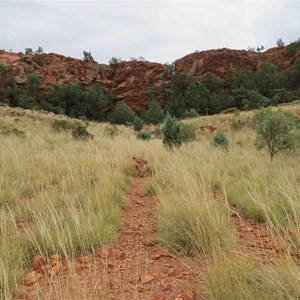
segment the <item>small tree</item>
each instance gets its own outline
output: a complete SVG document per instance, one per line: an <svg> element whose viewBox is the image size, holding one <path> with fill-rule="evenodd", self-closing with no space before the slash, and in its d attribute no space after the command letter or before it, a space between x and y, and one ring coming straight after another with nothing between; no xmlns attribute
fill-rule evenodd
<svg viewBox="0 0 300 300"><path fill-rule="evenodd" d="M282 39L283 38L281 38L277 39L277 43L276 41L277 47L283 47L285 44Z"/></svg>
<svg viewBox="0 0 300 300"><path fill-rule="evenodd" d="M275 154L281 151L288 150L292 150L296 145L296 123L293 115L289 112L281 110L272 111L269 107L258 111L253 117L251 123L252 128L256 130L257 135L256 139L255 144L258 149L267 148L270 155L270 159L272 160Z"/></svg>
<svg viewBox="0 0 300 300"><path fill-rule="evenodd" d="M217 131L213 137L212 144L217 147L220 147L226 150L228 150L229 143L228 139L224 133L222 131L218 130Z"/></svg>
<svg viewBox="0 0 300 300"><path fill-rule="evenodd" d="M122 60L121 58L113 57L109 60L109 64L112 68L116 69L122 61Z"/></svg>
<svg viewBox="0 0 300 300"><path fill-rule="evenodd" d="M33 52L32 48L25 48L25 53L26 55L30 55L34 53Z"/></svg>
<svg viewBox="0 0 300 300"><path fill-rule="evenodd" d="M125 124L129 122L132 123L134 119L135 115L135 114L131 108L124 102L118 102L113 112L110 114L109 119L111 123L120 124Z"/></svg>
<svg viewBox="0 0 300 300"><path fill-rule="evenodd" d="M91 53L91 51L83 51L83 60L86 61L94 61L93 57Z"/></svg>
<svg viewBox="0 0 300 300"><path fill-rule="evenodd" d="M147 124L152 124L156 125L162 123L165 117L163 109L161 107L157 101L153 100L154 101L151 101L149 106L147 110L142 114L142 118L144 119Z"/></svg>
<svg viewBox="0 0 300 300"><path fill-rule="evenodd" d="M37 50L36 49L35 54L40 54L38 55L43 54L44 54L43 48L39 46Z"/></svg>
<svg viewBox="0 0 300 300"><path fill-rule="evenodd" d="M168 149L173 150L174 148L178 148L182 145L182 141L180 124L176 117L173 117L168 113L165 119L163 130L163 143Z"/></svg>

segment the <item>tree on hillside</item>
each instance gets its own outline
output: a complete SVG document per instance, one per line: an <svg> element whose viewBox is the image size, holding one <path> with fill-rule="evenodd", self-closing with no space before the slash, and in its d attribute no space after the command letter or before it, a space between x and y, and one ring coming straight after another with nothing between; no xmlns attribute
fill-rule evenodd
<svg viewBox="0 0 300 300"><path fill-rule="evenodd" d="M33 52L32 48L25 48L25 53L26 55L30 55L34 53Z"/></svg>
<svg viewBox="0 0 300 300"><path fill-rule="evenodd" d="M94 59L91 53L91 51L83 51L83 60L86 61L94 61Z"/></svg>
<svg viewBox="0 0 300 300"><path fill-rule="evenodd" d="M297 146L299 146L298 142L299 136L299 128L297 131L297 124L294 117L290 112L281 110L272 111L270 108L266 108L259 111L253 116L251 123L252 128L256 130L257 137L256 138L255 144L258 149L267 148L270 155L271 161L276 153L283 151L291 150Z"/></svg>
<svg viewBox="0 0 300 300"><path fill-rule="evenodd" d="M44 54L43 48L39 46L37 50L36 49L35 54L40 54L38 55Z"/></svg>
<svg viewBox="0 0 300 300"><path fill-rule="evenodd" d="M283 47L285 44L282 39L283 38L278 38L280 39L277 39L276 43L277 47Z"/></svg>

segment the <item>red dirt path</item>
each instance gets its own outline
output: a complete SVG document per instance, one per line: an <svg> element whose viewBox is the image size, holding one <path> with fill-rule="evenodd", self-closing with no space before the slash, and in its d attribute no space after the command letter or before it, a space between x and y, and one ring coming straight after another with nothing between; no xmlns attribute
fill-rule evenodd
<svg viewBox="0 0 300 300"><path fill-rule="evenodd" d="M128 205L124 211L124 227L119 233L119 237L116 244L111 247L103 247L93 256L81 257L78 262L68 266L61 261L60 257L52 257L52 270L57 264L59 269L52 277L49 270L41 277L39 272L43 271L43 266L33 275L34 279L38 273L37 283L29 279L27 283L23 283L19 288L19 299L123 299L146 299L159 300L170 299L185 300L200 299L197 290L199 291L199 274L205 270L203 260L194 258L176 257L166 250L158 246L155 208L157 197L143 195L143 187L147 173L145 167L146 161L135 159L140 174L133 181L127 193Z"/></svg>

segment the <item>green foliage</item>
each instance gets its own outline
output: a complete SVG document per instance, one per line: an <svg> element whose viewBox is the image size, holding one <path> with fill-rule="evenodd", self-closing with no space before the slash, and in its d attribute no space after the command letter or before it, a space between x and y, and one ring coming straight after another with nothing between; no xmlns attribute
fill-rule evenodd
<svg viewBox="0 0 300 300"><path fill-rule="evenodd" d="M258 92L257 90L248 90L247 93L247 98L242 101L243 107L245 109L250 109L266 107L269 103L269 100Z"/></svg>
<svg viewBox="0 0 300 300"><path fill-rule="evenodd" d="M180 124L176 117L173 117L168 113L165 119L163 129L163 144L170 150L174 150L174 148L178 148L182 145L182 141L181 130Z"/></svg>
<svg viewBox="0 0 300 300"><path fill-rule="evenodd" d="M290 71L289 78L289 82L292 89L295 89L300 88L300 58L297 58L292 65L292 67Z"/></svg>
<svg viewBox="0 0 300 300"><path fill-rule="evenodd" d="M5 65L0 64L0 102L2 102L7 103L11 105L15 106L18 104L13 100L15 99L17 94L16 85L15 79L11 72L11 70L4 66Z"/></svg>
<svg viewBox="0 0 300 300"><path fill-rule="evenodd" d="M89 119L92 120L102 121L106 120L106 116L109 102L114 96L106 92L105 90L98 86L89 87L88 89L84 91L79 84L66 84L62 85L58 85L52 86L51 92L47 94L46 99L49 109L57 113L64 113L69 116L79 118L84 116Z"/></svg>
<svg viewBox="0 0 300 300"><path fill-rule="evenodd" d="M294 57L297 52L300 48L300 38L299 38L295 41L290 43L286 48L286 54L290 57Z"/></svg>
<svg viewBox="0 0 300 300"><path fill-rule="evenodd" d="M109 60L109 64L112 68L116 69L120 64L123 60L121 58L113 57Z"/></svg>
<svg viewBox="0 0 300 300"><path fill-rule="evenodd" d="M111 114L109 116L109 120L111 123L118 124L124 124L127 122L133 122L135 115L135 114L131 108L124 102L118 102L115 108Z"/></svg>
<svg viewBox="0 0 300 300"><path fill-rule="evenodd" d="M37 104L36 101L35 97L24 94L21 94L18 100L18 106L23 108L26 109L38 108L36 104Z"/></svg>
<svg viewBox="0 0 300 300"><path fill-rule="evenodd" d="M199 116L198 112L193 108L192 108L188 110L184 113L184 117L187 118L194 118Z"/></svg>
<svg viewBox="0 0 300 300"><path fill-rule="evenodd" d="M30 96L37 96L40 90L40 86L42 82L42 81L38 74L34 73L32 73L28 75L26 83L27 90L27 94Z"/></svg>
<svg viewBox="0 0 300 300"><path fill-rule="evenodd" d="M161 107L157 101L153 100L150 103L149 107L143 112L142 117L144 121L148 124L152 124L156 125L162 123L165 117L163 109Z"/></svg>
<svg viewBox="0 0 300 300"><path fill-rule="evenodd" d="M225 134L220 130L217 130L217 131L213 137L212 144L217 147L220 147L226 150L228 150L229 145L229 141Z"/></svg>
<svg viewBox="0 0 300 300"><path fill-rule="evenodd" d="M278 40L277 38L276 44L278 48L279 46L279 48L284 46L285 44L282 39L283 38L279 38Z"/></svg>
<svg viewBox="0 0 300 300"><path fill-rule="evenodd" d="M187 143L195 140L196 138L196 133L195 128L192 124L180 123L179 122L180 126L180 130L181 138L182 143Z"/></svg>
<svg viewBox="0 0 300 300"><path fill-rule="evenodd" d="M175 75L176 71L176 62L172 62L170 63L166 62L164 65L164 66L167 70L170 76L171 76Z"/></svg>
<svg viewBox="0 0 300 300"><path fill-rule="evenodd" d="M26 55L30 55L34 53L33 52L32 48L25 48L25 53Z"/></svg>
<svg viewBox="0 0 300 300"><path fill-rule="evenodd" d="M144 131L140 131L137 135L137 139L146 140L150 140L151 138L151 133L149 132Z"/></svg>
<svg viewBox="0 0 300 300"><path fill-rule="evenodd" d="M104 90L99 87L95 86L96 87L91 87L83 94L85 109L84 115L89 119L92 120L104 121L106 118L106 114L108 107L109 100L109 96L104 92Z"/></svg>
<svg viewBox="0 0 300 300"><path fill-rule="evenodd" d="M79 140L86 140L90 138L92 139L93 138L93 134L92 136L87 130L87 127L81 124L80 125L76 125L72 130L72 135L74 139Z"/></svg>
<svg viewBox="0 0 300 300"><path fill-rule="evenodd" d="M40 54L38 55L43 54L44 54L43 48L39 46L37 50L36 49L35 54Z"/></svg>
<svg viewBox="0 0 300 300"><path fill-rule="evenodd" d="M83 51L83 60L86 61L94 61L94 59L91 53L91 51Z"/></svg>
<svg viewBox="0 0 300 300"><path fill-rule="evenodd" d="M205 74L203 78L203 83L206 88L212 93L222 89L224 88L224 85L225 81L219 77L217 77L208 72L208 73Z"/></svg>
<svg viewBox="0 0 300 300"><path fill-rule="evenodd" d="M133 126L135 131L140 131L142 129L144 124L142 119L141 119L137 116L135 116L133 122Z"/></svg>
<svg viewBox="0 0 300 300"><path fill-rule="evenodd" d="M268 108L259 111L254 115L251 121L251 125L254 130L256 130L257 137L256 138L255 144L258 149L267 148L270 155L270 159L272 160L275 154L281 151L291 150L297 146L297 141L298 133L294 131L296 131L296 123L295 119L291 113L286 111L280 110L273 111Z"/></svg>

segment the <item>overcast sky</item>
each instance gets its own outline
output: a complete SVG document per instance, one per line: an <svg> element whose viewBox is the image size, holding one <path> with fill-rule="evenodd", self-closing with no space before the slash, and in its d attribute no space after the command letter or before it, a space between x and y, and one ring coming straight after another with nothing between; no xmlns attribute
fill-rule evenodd
<svg viewBox="0 0 300 300"><path fill-rule="evenodd" d="M237 1L220 0L200 1L72 1L6 1L0 0L0 49L24 52L25 48L29 47L35 50L40 46L48 53L53 52L82 59L82 50L91 51L94 59L101 63L107 63L112 56L120 57L127 60L133 57L137 58L141 56L150 61L161 62L171 62L191 52L224 47L239 49L245 49L262 45L267 48L275 47L277 38L282 38L286 44L300 37L300 0L296 1L287 0L275 1L266 0L256 1L241 0Z"/></svg>

